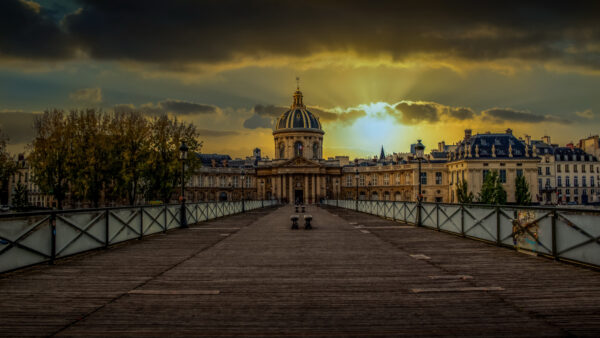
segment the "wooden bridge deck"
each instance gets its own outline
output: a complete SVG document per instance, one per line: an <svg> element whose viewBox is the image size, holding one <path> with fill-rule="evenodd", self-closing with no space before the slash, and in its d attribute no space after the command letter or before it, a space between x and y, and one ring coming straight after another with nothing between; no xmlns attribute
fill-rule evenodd
<svg viewBox="0 0 600 338"><path fill-rule="evenodd" d="M382 336L400 335L413 336L600 336L600 272L549 260L430 230L406 226L376 217L341 209L308 207L314 218L314 230L289 230L290 206L277 209L261 210L211 221L183 230L178 230L59 262L54 266L40 266L0 276L0 335L21 336L25 335L100 336L112 335L143 336L179 335L200 336L254 335L259 336L331 335Z"/></svg>

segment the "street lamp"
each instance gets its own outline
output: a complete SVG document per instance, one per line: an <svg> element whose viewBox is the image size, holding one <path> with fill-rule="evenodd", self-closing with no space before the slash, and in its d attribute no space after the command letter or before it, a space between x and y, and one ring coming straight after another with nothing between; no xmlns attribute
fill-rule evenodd
<svg viewBox="0 0 600 338"><path fill-rule="evenodd" d="M421 170L421 163L423 159L425 146L421 143L421 140L418 140L418 142L415 146L415 151L418 162L418 187L417 202L418 212L417 217L418 215L417 224L419 226L421 226L421 207L422 193Z"/></svg>
<svg viewBox="0 0 600 338"><path fill-rule="evenodd" d="M245 171L242 167L241 173L242 187L242 212L245 212L245 204L244 200L245 198L244 194L245 176Z"/></svg>
<svg viewBox="0 0 600 338"><path fill-rule="evenodd" d="M266 192L264 186L265 186L265 182L263 178L260 182L261 184L261 190L260 194L261 198L261 207L264 207L264 200L266 197Z"/></svg>
<svg viewBox="0 0 600 338"><path fill-rule="evenodd" d="M358 164L358 160L355 160L355 165L356 165L355 169L356 187L356 196L355 205L355 209L358 210L358 206L359 188L359 177Z"/></svg>
<svg viewBox="0 0 600 338"><path fill-rule="evenodd" d="M180 228L187 228L188 226L185 211L185 161L187 160L188 152L188 147L183 140L179 149L180 151L180 159L182 164L181 175L181 198L180 196L181 204L181 209L180 213L181 215Z"/></svg>

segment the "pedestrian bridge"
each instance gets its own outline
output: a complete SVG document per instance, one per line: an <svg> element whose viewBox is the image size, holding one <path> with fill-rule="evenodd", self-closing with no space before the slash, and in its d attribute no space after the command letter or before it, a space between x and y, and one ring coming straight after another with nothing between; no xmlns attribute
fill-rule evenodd
<svg viewBox="0 0 600 338"><path fill-rule="evenodd" d="M600 334L600 273L593 268L557 261L545 252L534 252L531 247L512 249L497 245L497 241L465 239L442 230L447 223L431 229L352 210L352 205L341 207L339 201L328 201L329 206L308 206L306 213L313 215L313 230L291 230L289 218L294 211L292 206L264 206L257 202L244 213L232 205L227 213L225 206L189 206L190 228L176 228L177 209L143 210L130 215L115 210L94 216L41 215L31 226L48 226L50 234L2 234L1 255L17 249L47 261L54 260L54 264L38 264L21 269L2 261L2 267L13 271L0 274L0 335L60 335L64 336L149 335L213 336L218 335L279 335L431 336L436 335L555 336ZM76 236L56 241L52 258L52 247L40 249L33 247L35 236L57 236L70 228ZM434 224L424 214L433 215L441 210L428 209L420 215L423 226ZM76 247L85 249L86 253L74 255ZM89 251L86 243L96 243L97 248ZM462 210L472 214L477 219L478 211ZM392 207L399 216L405 210ZM124 232L131 241L119 237ZM465 237L477 238L467 231ZM473 225L461 223L467 230ZM210 217L228 213L227 217ZM498 216L494 214L479 223Z"/></svg>

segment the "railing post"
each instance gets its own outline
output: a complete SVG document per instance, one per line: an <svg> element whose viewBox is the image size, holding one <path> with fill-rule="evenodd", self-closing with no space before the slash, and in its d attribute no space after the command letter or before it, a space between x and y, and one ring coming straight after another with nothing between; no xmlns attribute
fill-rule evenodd
<svg viewBox="0 0 600 338"><path fill-rule="evenodd" d="M555 260L559 260L558 254L557 251L557 244L556 227L556 223L557 213L555 209L552 214L552 223L551 221L552 229L552 254Z"/></svg>
<svg viewBox="0 0 600 338"><path fill-rule="evenodd" d="M417 226L422 226L421 211L422 207L421 202L419 199L417 202Z"/></svg>
<svg viewBox="0 0 600 338"><path fill-rule="evenodd" d="M500 230L500 208L498 207L496 207L496 224L497 228L496 235L497 236L496 243L499 247L501 245Z"/></svg>
<svg viewBox="0 0 600 338"><path fill-rule="evenodd" d="M163 233L166 233L167 227L167 215L168 209L167 211L167 206L165 203L164 208L164 220Z"/></svg>
<svg viewBox="0 0 600 338"><path fill-rule="evenodd" d="M139 239L141 240L143 237L143 229L144 231L143 223L143 207L140 207L140 234Z"/></svg>
<svg viewBox="0 0 600 338"><path fill-rule="evenodd" d="M108 248L109 244L109 226L110 210L108 209L106 209L105 218L105 248Z"/></svg>
<svg viewBox="0 0 600 338"><path fill-rule="evenodd" d="M465 237L464 226L464 205L461 204L461 234L464 238Z"/></svg>
<svg viewBox="0 0 600 338"><path fill-rule="evenodd" d="M436 223L437 231L440 231L439 216L439 203L436 203Z"/></svg>
<svg viewBox="0 0 600 338"><path fill-rule="evenodd" d="M51 237L51 255L50 264L53 265L56 258L56 214L57 213L53 212L50 217Z"/></svg>

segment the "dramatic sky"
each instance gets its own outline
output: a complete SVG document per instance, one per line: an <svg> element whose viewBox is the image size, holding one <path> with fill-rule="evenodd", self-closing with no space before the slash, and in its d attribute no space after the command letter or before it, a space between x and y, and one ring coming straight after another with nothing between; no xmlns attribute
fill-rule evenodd
<svg viewBox="0 0 600 338"><path fill-rule="evenodd" d="M554 142L562 144L600 132L600 2L565 1L561 4L510 2L407 1L209 1L1 0L0 5L0 129L10 137L12 151L19 151L32 139L31 120L44 109L97 107L106 110L142 110L150 116L165 112L196 124L202 133L205 153L227 153L235 157L249 155L253 147L261 147L265 155L273 156L272 121L290 105L298 76L306 104L320 117L325 130L325 156L341 155L364 156L378 154L381 144L389 152L404 152L419 137L430 150L438 141L457 142L467 127L477 132L499 132L510 127L518 137L528 133L537 139L548 133Z"/></svg>

